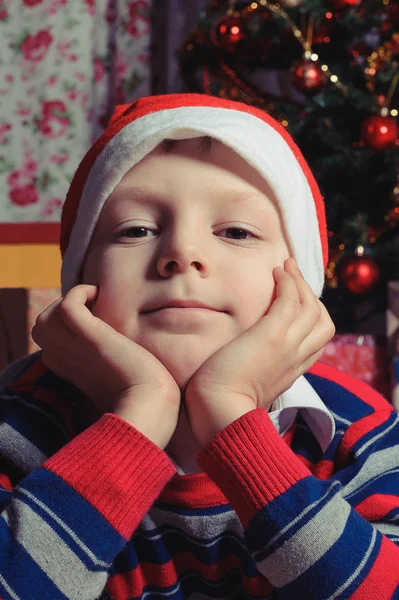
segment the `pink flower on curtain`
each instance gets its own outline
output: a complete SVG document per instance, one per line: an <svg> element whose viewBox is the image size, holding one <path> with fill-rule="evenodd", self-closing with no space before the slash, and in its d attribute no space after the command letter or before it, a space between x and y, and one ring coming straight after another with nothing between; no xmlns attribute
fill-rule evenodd
<svg viewBox="0 0 399 600"><path fill-rule="evenodd" d="M61 121L52 117L46 117L37 123L38 129L43 136L51 139L55 139L64 136L68 125L68 120Z"/></svg>
<svg viewBox="0 0 399 600"><path fill-rule="evenodd" d="M7 20L8 16L8 12L6 8L4 8L0 7L0 21Z"/></svg>
<svg viewBox="0 0 399 600"><path fill-rule="evenodd" d="M25 161L25 168L26 172L32 175L36 175L37 169L38 171L39 166L38 162L32 159L29 159Z"/></svg>
<svg viewBox="0 0 399 600"><path fill-rule="evenodd" d="M55 154L50 156L50 160L55 163L58 164L62 164L68 161L69 160L69 156L66 154Z"/></svg>
<svg viewBox="0 0 399 600"><path fill-rule="evenodd" d="M23 0L23 4L28 7L32 7L37 5L41 3L44 0Z"/></svg>
<svg viewBox="0 0 399 600"><path fill-rule="evenodd" d="M53 215L56 208L60 209L61 208L63 204L63 200L59 198L53 198L49 200L47 204L41 212L41 215L44 217Z"/></svg>
<svg viewBox="0 0 399 600"><path fill-rule="evenodd" d="M36 119L36 124L38 129L43 136L53 139L60 137L64 135L69 124L69 119L67 116L67 108L63 101L47 101L42 104L42 119Z"/></svg>
<svg viewBox="0 0 399 600"><path fill-rule="evenodd" d="M0 145L6 143L8 139L7 134L12 128L11 124L7 123L3 123L5 124L0 124Z"/></svg>
<svg viewBox="0 0 399 600"><path fill-rule="evenodd" d="M79 95L77 90L74 88L72 88L66 92L66 96L68 100L73 101L77 99Z"/></svg>
<svg viewBox="0 0 399 600"><path fill-rule="evenodd" d="M64 119L67 113L67 108L64 102L58 100L53 101L49 101L43 102L42 107L42 111L45 116L50 116L60 119Z"/></svg>
<svg viewBox="0 0 399 600"><path fill-rule="evenodd" d="M17 106L16 113L17 115L22 117L27 116L25 117L30 117L31 113L31 110L25 106L24 105L22 102L17 102Z"/></svg>
<svg viewBox="0 0 399 600"><path fill-rule="evenodd" d="M103 61L98 57L95 57L93 61L94 71L94 79L95 83L99 83L98 82L103 80L105 74L105 70Z"/></svg>
<svg viewBox="0 0 399 600"><path fill-rule="evenodd" d="M47 81L47 85L52 86L56 84L58 80L58 79L55 75L51 75Z"/></svg>
<svg viewBox="0 0 399 600"><path fill-rule="evenodd" d="M7 184L12 188L22 188L32 183L32 178L31 173L20 169L18 170L11 171L7 178Z"/></svg>
<svg viewBox="0 0 399 600"><path fill-rule="evenodd" d="M86 6L87 4L88 11L91 16L94 16L95 14L95 0L85 0Z"/></svg>
<svg viewBox="0 0 399 600"><path fill-rule="evenodd" d="M116 75L118 80L122 79L124 77L128 70L128 66L126 61L124 57L120 51L118 51L116 57L116 67L115 65Z"/></svg>
<svg viewBox="0 0 399 600"><path fill-rule="evenodd" d="M138 38L148 34L150 27L150 11L148 3L144 0L136 0L128 4L129 19L126 25L126 31L132 36Z"/></svg>
<svg viewBox="0 0 399 600"><path fill-rule="evenodd" d="M37 203L39 199L39 195L37 189L33 183L32 184L19 188L15 188L10 191L9 195L12 203L19 206L25 206L29 204Z"/></svg>
<svg viewBox="0 0 399 600"><path fill-rule="evenodd" d="M29 35L25 38L20 47L21 50L25 59L29 61L36 62L42 61L49 48L50 44L52 43L53 39L52 35L46 30L41 30L35 35Z"/></svg>

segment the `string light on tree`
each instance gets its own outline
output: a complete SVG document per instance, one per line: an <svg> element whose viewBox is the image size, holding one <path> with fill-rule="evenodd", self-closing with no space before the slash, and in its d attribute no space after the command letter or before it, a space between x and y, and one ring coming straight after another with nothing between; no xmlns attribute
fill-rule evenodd
<svg viewBox="0 0 399 600"><path fill-rule="evenodd" d="M281 0L281 5L286 9L293 9L298 7L302 5L303 4L303 0Z"/></svg>

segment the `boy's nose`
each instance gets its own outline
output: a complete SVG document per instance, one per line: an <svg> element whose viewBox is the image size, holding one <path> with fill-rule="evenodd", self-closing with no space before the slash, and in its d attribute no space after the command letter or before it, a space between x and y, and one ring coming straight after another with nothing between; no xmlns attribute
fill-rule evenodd
<svg viewBox="0 0 399 600"><path fill-rule="evenodd" d="M184 272L192 270L198 271L205 275L209 272L211 267L207 247L208 241L204 232L200 231L198 224L198 219L192 214L187 218L181 218L179 222L175 221L168 229L161 238L161 242L159 248L159 255L157 263L158 272L163 276L168 276L172 273L179 272Z"/></svg>
<svg viewBox="0 0 399 600"><path fill-rule="evenodd" d="M204 276L210 269L210 264L208 260L206 250L198 245L191 242L183 243L170 245L162 251L159 257L157 265L158 272L163 276L168 276L172 273L177 272L184 272L192 270L200 271Z"/></svg>
<svg viewBox="0 0 399 600"><path fill-rule="evenodd" d="M188 256L181 256L172 258L164 256L159 258L157 267L158 271L161 275L166 277L173 273L178 272L182 273L187 271L194 270L198 271L204 274L209 270L209 268L204 260L198 260L192 259Z"/></svg>

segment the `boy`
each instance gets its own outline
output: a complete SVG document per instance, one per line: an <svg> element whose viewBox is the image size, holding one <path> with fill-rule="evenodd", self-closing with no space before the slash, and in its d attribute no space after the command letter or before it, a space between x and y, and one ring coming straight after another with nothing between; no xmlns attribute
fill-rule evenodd
<svg viewBox="0 0 399 600"><path fill-rule="evenodd" d="M117 110L108 128L83 159L69 190L61 220L62 297L41 314L31 334L43 350L14 364L3 373L1 387L0 598L52 599L237 598L330 599L399 598L399 497L398 417L389 404L371 388L317 361L335 329L320 300L328 251L322 196L301 154L284 129L262 111L234 102L192 94L145 98Z"/></svg>

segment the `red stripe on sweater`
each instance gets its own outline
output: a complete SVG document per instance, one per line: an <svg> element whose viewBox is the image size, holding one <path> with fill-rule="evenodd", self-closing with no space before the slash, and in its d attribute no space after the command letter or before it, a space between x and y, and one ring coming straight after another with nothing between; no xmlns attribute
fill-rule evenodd
<svg viewBox="0 0 399 600"><path fill-rule="evenodd" d="M380 600L391 600L395 591L398 591L399 585L399 571L398 567L399 561L399 548L387 538L382 535L382 542L379 553L374 563L363 582L350 598L350 600L369 600L372 598Z"/></svg>
<svg viewBox="0 0 399 600"><path fill-rule="evenodd" d="M393 409L392 405L378 392L365 383L341 371L334 367L320 361L318 361L309 369L309 373L332 381L342 386L358 397L364 402L376 410L380 410L383 404L392 411Z"/></svg>
<svg viewBox="0 0 399 600"><path fill-rule="evenodd" d="M392 414L392 407L388 407L371 414L350 426L344 435L337 453L338 460L344 460L357 442L364 436L388 420Z"/></svg>
<svg viewBox="0 0 399 600"><path fill-rule="evenodd" d="M0 473L0 487L8 491L12 491L14 486L13 486L11 481L9 477L5 474L4 473Z"/></svg>
<svg viewBox="0 0 399 600"><path fill-rule="evenodd" d="M35 360L29 368L14 382L8 387L16 391L23 391L30 392L31 388L39 378L43 376L48 370L42 361L41 355Z"/></svg>
<svg viewBox="0 0 399 600"><path fill-rule="evenodd" d="M375 521L383 519L391 510L399 508L399 495L380 494L374 494L366 498L354 507L359 514L369 521Z"/></svg>
<svg viewBox="0 0 399 600"><path fill-rule="evenodd" d="M326 480L332 476L336 470L336 466L333 461L329 460L323 460L318 463L313 463L308 459L299 454L295 454L298 458L310 471L314 476L321 480Z"/></svg>

